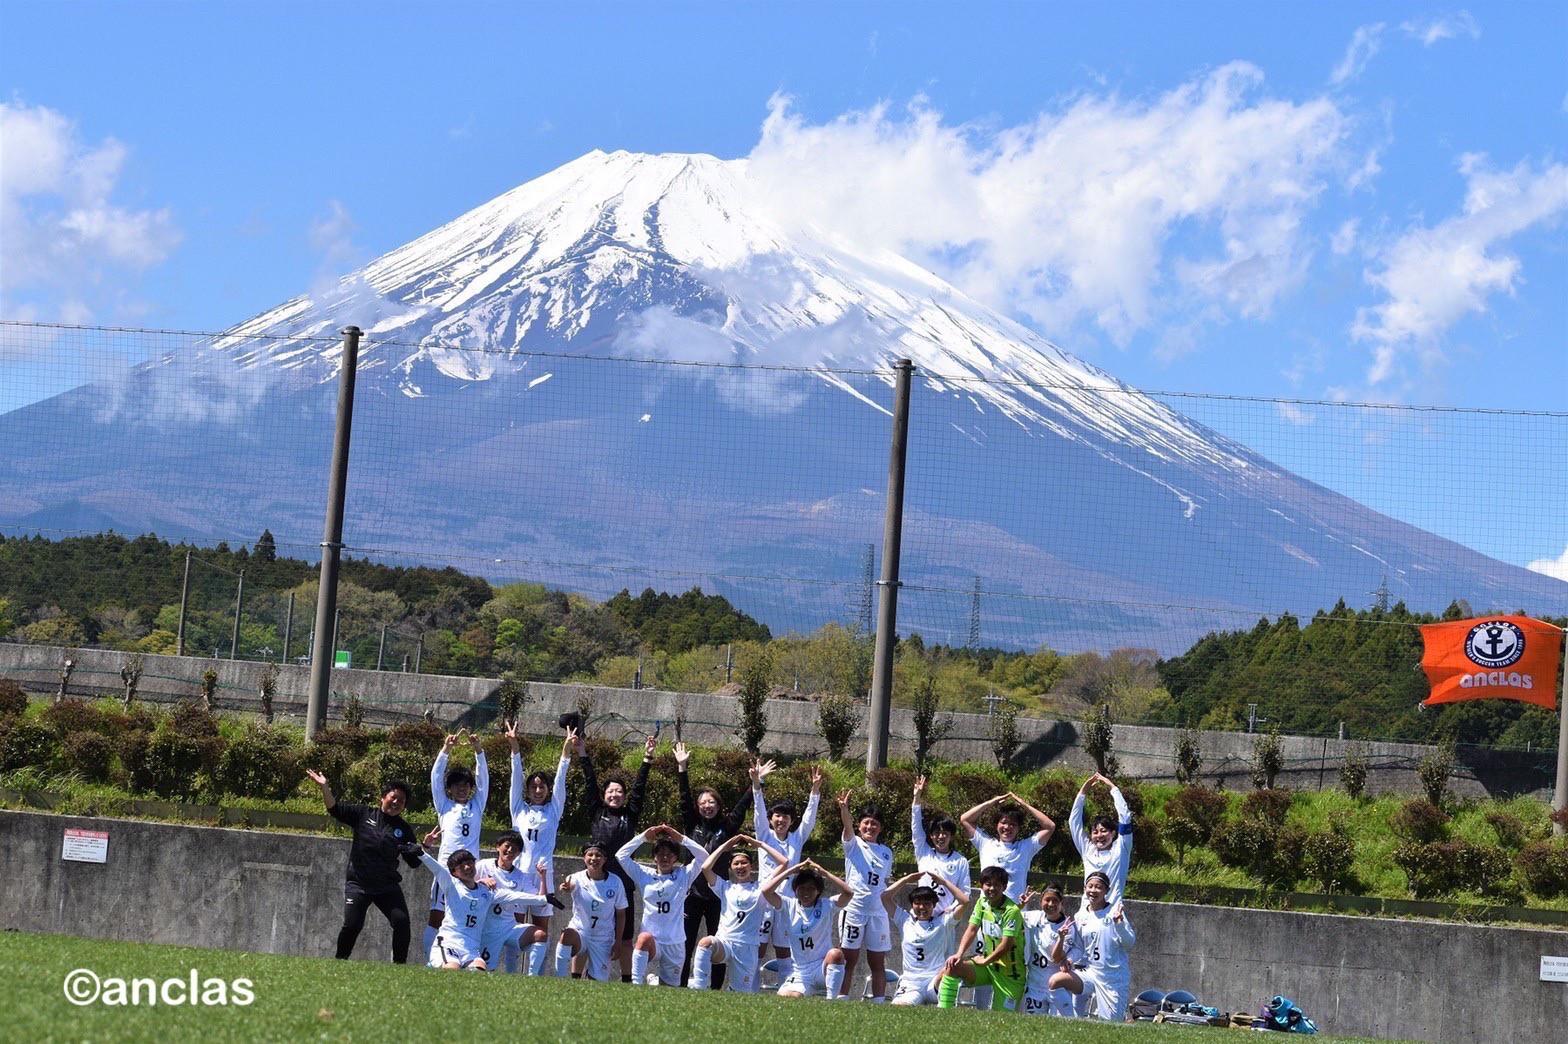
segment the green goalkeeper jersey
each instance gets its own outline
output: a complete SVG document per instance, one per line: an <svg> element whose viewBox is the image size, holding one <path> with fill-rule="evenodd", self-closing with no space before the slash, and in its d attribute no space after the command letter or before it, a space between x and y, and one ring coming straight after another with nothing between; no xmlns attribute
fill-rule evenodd
<svg viewBox="0 0 1568 1044"><path fill-rule="evenodd" d="M970 924L978 927L978 939L984 954L989 955L1006 939L1012 939L1012 947L1000 961L990 966L995 975L1011 979L1023 979L1026 973L1026 948L1023 913L1017 903L1004 896L1001 905L995 908L982 896L976 904L970 919Z"/></svg>

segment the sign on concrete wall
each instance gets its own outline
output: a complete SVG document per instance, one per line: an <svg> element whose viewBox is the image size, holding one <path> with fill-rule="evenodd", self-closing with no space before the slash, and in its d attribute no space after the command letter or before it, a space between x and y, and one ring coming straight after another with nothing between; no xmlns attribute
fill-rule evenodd
<svg viewBox="0 0 1568 1044"><path fill-rule="evenodd" d="M1541 981L1568 983L1568 957L1554 956L1542 956L1540 966L1540 977Z"/></svg>
<svg viewBox="0 0 1568 1044"><path fill-rule="evenodd" d="M68 828L64 830L61 856L62 860L98 863L106 863L107 859L108 832Z"/></svg>

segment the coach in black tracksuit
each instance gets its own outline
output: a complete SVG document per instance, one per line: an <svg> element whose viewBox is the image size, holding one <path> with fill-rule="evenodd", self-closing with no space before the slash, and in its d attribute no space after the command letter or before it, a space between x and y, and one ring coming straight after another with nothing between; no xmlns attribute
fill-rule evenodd
<svg viewBox="0 0 1568 1044"><path fill-rule="evenodd" d="M629 794L622 779L610 777L601 789L583 739L579 736L577 743L577 753L583 769L591 802L589 813L590 840L605 847L608 871L615 874L623 883L629 902L621 936L623 951L634 935L635 917L635 886L614 855L637 831L638 820L644 803L656 739L652 736L647 737L644 757ZM622 982L630 982L629 957L622 956Z"/></svg>
<svg viewBox="0 0 1568 1044"><path fill-rule="evenodd" d="M396 860L401 856L411 868L420 866L419 856L408 846L417 845L413 830L401 816L409 800L409 785L396 780L383 784L377 807L336 801L324 774L307 769L307 775L319 786L327 813L349 827L353 834L346 873L344 921L337 938L336 958L349 959L363 925L368 907L372 904L387 917L393 932L392 958L395 963L406 964L412 933Z"/></svg>

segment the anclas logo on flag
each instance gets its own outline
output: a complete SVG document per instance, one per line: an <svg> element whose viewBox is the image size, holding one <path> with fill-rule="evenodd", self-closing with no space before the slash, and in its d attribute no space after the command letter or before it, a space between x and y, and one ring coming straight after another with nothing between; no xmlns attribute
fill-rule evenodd
<svg viewBox="0 0 1568 1044"><path fill-rule="evenodd" d="M1425 649L1421 665L1429 681L1430 693L1423 706L1486 698L1512 699L1555 709L1557 675L1563 642L1563 631L1551 624L1523 616L1499 616L1421 625Z"/></svg>

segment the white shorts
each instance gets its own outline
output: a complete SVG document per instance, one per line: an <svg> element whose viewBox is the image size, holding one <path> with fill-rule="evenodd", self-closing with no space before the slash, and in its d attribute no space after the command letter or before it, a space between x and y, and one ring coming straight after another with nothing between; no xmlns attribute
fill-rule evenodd
<svg viewBox="0 0 1568 1044"><path fill-rule="evenodd" d="M446 907L446 901L444 891L437 881L433 880L430 889L430 896L429 909L433 911L445 911Z"/></svg>
<svg viewBox="0 0 1568 1044"><path fill-rule="evenodd" d="M442 967L454 963L463 968L467 967L482 956L482 952L471 949L464 941L455 938L438 936L431 955L431 966Z"/></svg>
<svg viewBox="0 0 1568 1044"><path fill-rule="evenodd" d="M782 909L769 909L765 913L758 930L759 950L769 945L788 951L790 947L790 939L787 923Z"/></svg>
<svg viewBox="0 0 1568 1044"><path fill-rule="evenodd" d="M1084 997L1093 996L1094 1018L1121 1023L1125 1018L1130 992L1130 977L1107 978L1095 968L1085 968L1077 971L1084 984Z"/></svg>
<svg viewBox="0 0 1568 1044"><path fill-rule="evenodd" d="M787 992L809 997L827 997L827 986L825 980L825 968L822 961L805 967L795 965L791 974L777 987L780 994Z"/></svg>
<svg viewBox="0 0 1568 1044"><path fill-rule="evenodd" d="M904 977L900 979L896 990L891 1000L891 1004L904 1006L933 1005L938 1004L938 989L941 976L939 974L928 977Z"/></svg>
<svg viewBox="0 0 1568 1044"><path fill-rule="evenodd" d="M841 911L838 925L842 949L847 951L865 949L871 952L885 953L891 949L891 934L888 915L884 909L852 919L848 910Z"/></svg>
<svg viewBox="0 0 1568 1044"><path fill-rule="evenodd" d="M1050 989L1031 989L1026 990L1023 1000L1022 1012L1026 1015L1035 1015L1042 1016L1052 1014L1053 1000Z"/></svg>
<svg viewBox="0 0 1568 1044"><path fill-rule="evenodd" d="M582 944L578 954L586 957L584 972L585 977L604 982L609 981L609 968L612 949L617 940L610 936L593 937L588 935L584 928L574 921L567 926L576 932Z"/></svg>
<svg viewBox="0 0 1568 1044"><path fill-rule="evenodd" d="M730 937L721 934L715 937L723 946L727 968L726 977L726 988L740 993L756 993L759 981L758 941L755 936L749 939Z"/></svg>
<svg viewBox="0 0 1568 1044"><path fill-rule="evenodd" d="M649 965L649 971L656 973L661 984L667 986L679 986L686 953L686 945L684 937L678 937L669 940L654 938L656 953Z"/></svg>

